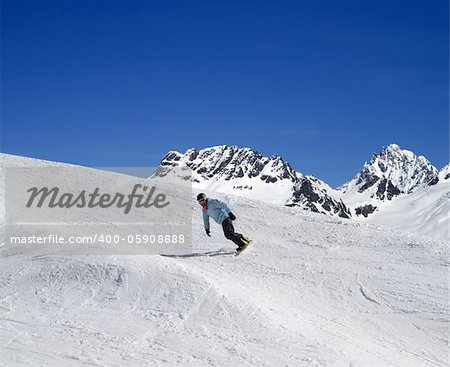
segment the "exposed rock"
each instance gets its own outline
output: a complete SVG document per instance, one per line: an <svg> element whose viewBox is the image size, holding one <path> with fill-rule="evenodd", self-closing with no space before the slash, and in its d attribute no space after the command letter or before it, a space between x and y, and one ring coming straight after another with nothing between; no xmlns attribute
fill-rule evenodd
<svg viewBox="0 0 450 367"><path fill-rule="evenodd" d="M367 205L366 205L355 208L355 214L359 215L363 215L364 217L368 217L368 215L373 213L378 208L370 204L369 204Z"/></svg>

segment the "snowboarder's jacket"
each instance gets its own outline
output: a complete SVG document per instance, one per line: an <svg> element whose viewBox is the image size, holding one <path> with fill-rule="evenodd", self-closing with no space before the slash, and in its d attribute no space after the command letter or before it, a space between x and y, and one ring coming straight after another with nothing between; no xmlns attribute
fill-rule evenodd
<svg viewBox="0 0 450 367"><path fill-rule="evenodd" d="M207 206L203 208L203 218L204 226L205 230L209 230L210 226L209 217L213 218L218 224L222 224L222 222L230 216L228 215L231 211L229 207L225 203L220 201L216 199L207 199Z"/></svg>

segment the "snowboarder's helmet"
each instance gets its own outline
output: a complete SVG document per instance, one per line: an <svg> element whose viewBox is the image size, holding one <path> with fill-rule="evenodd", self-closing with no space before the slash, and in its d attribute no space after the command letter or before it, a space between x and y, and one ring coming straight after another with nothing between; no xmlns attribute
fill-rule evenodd
<svg viewBox="0 0 450 367"><path fill-rule="evenodd" d="M197 195L197 201L206 200L206 195L203 193L201 193Z"/></svg>

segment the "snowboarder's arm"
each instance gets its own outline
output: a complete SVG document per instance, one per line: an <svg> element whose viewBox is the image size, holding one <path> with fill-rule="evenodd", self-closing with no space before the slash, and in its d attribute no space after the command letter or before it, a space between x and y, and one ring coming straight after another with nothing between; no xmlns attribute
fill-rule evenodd
<svg viewBox="0 0 450 367"><path fill-rule="evenodd" d="M225 203L221 201L217 200L217 204L218 204L217 206L224 211L227 215L228 217L228 215L231 211L231 210L226 203Z"/></svg>
<svg viewBox="0 0 450 367"><path fill-rule="evenodd" d="M204 211L203 214L203 218L204 226L205 230L209 231L210 227L210 224L209 217Z"/></svg>

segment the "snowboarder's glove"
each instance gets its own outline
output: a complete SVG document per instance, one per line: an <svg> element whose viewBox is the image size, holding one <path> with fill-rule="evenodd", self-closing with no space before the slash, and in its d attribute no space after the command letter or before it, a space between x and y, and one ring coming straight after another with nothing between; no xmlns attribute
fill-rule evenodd
<svg viewBox="0 0 450 367"><path fill-rule="evenodd" d="M237 218L236 217L231 211L230 213L228 213L229 218L233 221Z"/></svg>
<svg viewBox="0 0 450 367"><path fill-rule="evenodd" d="M207 235L210 237L211 237L210 232L210 231L211 230L207 229L205 230Z"/></svg>

